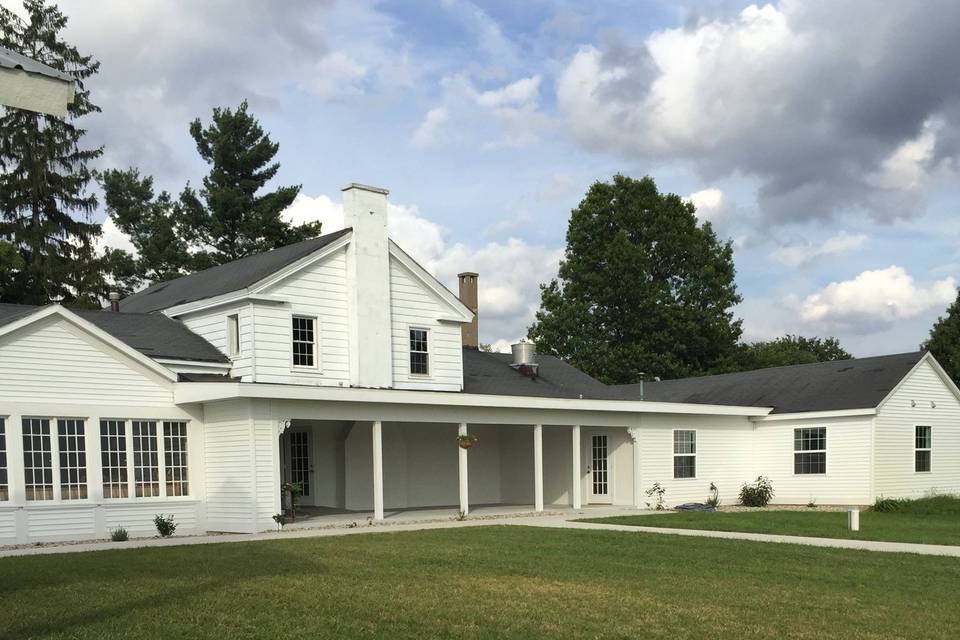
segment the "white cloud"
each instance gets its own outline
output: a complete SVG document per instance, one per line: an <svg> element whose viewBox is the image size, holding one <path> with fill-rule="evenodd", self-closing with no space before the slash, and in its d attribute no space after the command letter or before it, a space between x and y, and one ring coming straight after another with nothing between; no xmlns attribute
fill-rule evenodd
<svg viewBox="0 0 960 640"><path fill-rule="evenodd" d="M844 230L817 245L811 243L787 245L780 247L772 252L769 257L773 260L791 268L797 268L808 264L821 257L843 255L854 251L860 248L867 242L868 238L865 234L848 234Z"/></svg>
<svg viewBox="0 0 960 640"><path fill-rule="evenodd" d="M412 140L414 146L421 148L426 148L439 145L444 141L444 130L450 118L448 109L444 106L439 106L429 110L421 123L413 133Z"/></svg>
<svg viewBox="0 0 960 640"><path fill-rule="evenodd" d="M687 199L695 205L697 218L703 221L715 222L725 217L730 209L729 203L721 189L711 187L690 194Z"/></svg>
<svg viewBox="0 0 960 640"><path fill-rule="evenodd" d="M112 219L108 217L102 225L102 233L95 243L96 253L102 253L107 249L119 249L124 250L134 255L139 254L128 236L116 226Z"/></svg>
<svg viewBox="0 0 960 640"><path fill-rule="evenodd" d="M882 330L901 320L916 317L932 310L947 306L957 296L957 280L951 276L932 283L925 287L917 285L914 280L901 266L891 266L885 269L864 271L851 280L833 282L822 289L799 300L795 298L787 300L788 306L795 309L803 322L811 326L833 329L844 329L856 334L870 333Z"/></svg>

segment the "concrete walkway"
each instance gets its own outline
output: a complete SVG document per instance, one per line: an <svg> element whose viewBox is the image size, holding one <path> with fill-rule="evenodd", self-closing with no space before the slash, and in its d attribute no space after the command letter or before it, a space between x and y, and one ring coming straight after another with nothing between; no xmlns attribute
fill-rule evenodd
<svg viewBox="0 0 960 640"><path fill-rule="evenodd" d="M429 530L484 526L521 526L584 530L597 530L742 540L771 543L799 544L820 547L928 555L960 557L960 546L935 545L749 533L575 522L579 518L596 518L614 515L649 515L657 512L591 507L580 510L564 509L538 514L530 512L471 518L461 521L453 519L427 519L377 524L359 524L353 527L332 526L253 534L223 534L177 537L165 539L154 538L138 539L120 543L106 541L75 544L68 543L52 545L0 549L0 558L7 557L155 547L170 547L231 542L250 542Z"/></svg>

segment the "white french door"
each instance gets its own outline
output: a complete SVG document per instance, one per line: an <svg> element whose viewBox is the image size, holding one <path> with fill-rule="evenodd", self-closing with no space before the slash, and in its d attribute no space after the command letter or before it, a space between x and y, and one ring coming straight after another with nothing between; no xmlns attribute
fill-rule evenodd
<svg viewBox="0 0 960 640"><path fill-rule="evenodd" d="M289 482L300 484L302 491L302 497L311 497L312 471L312 463L310 449L310 433L306 431L292 431L288 433L289 449L288 466Z"/></svg>
<svg viewBox="0 0 960 640"><path fill-rule="evenodd" d="M594 504L612 504L612 484L609 451L609 439L607 434L601 433L591 433L589 437L587 458L588 464L587 472L588 492L588 502Z"/></svg>

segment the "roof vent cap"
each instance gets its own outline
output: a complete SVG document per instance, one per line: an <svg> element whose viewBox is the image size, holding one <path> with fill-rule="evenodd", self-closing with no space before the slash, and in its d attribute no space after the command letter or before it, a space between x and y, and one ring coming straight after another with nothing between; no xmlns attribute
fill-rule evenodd
<svg viewBox="0 0 960 640"><path fill-rule="evenodd" d="M521 374L530 377L537 377L538 367L535 345L532 342L522 341L511 345L513 360L511 367L518 370Z"/></svg>

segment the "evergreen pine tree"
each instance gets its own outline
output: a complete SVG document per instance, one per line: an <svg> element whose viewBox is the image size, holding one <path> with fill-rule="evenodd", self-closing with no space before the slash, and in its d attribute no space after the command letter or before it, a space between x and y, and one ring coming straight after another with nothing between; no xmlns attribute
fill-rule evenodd
<svg viewBox="0 0 960 640"><path fill-rule="evenodd" d="M90 259L89 248L101 229L89 219L97 204L96 196L86 190L94 173L86 165L101 155L102 148L84 149L80 144L85 131L74 123L83 116L100 109L90 101L89 91L78 86L74 101L69 105L66 119L13 108L5 109L0 117L0 235L15 248L20 260L5 260L8 271L1 279L0 301L40 304L86 298L86 292L71 291L69 279L98 280L101 263ZM79 83L97 72L99 63L59 38L68 20L55 5L47 5L45 0L24 0L25 19L0 6L0 45L74 76Z"/></svg>

